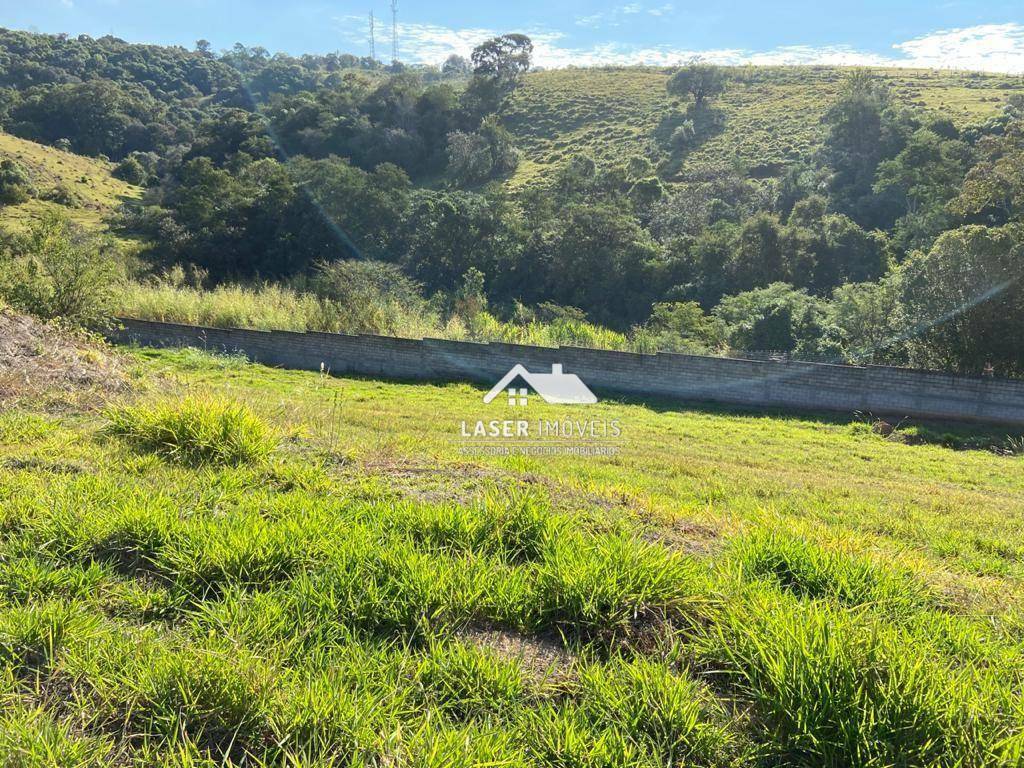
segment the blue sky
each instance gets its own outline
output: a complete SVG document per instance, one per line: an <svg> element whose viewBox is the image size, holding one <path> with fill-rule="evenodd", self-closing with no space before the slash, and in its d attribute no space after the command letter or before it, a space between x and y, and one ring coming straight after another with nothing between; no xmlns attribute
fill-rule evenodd
<svg viewBox="0 0 1024 768"><path fill-rule="evenodd" d="M670 64L698 55L723 63L785 63L898 64L1024 72L1024 2L950 0L937 2L863 0L856 2L721 0L698 2L679 0L611 0L604 2L524 0L501 2L399 0L399 48L402 61L435 63L452 53L467 54L478 41L506 30L526 32L535 39L537 64L548 66L637 63ZM378 54L390 51L390 0L0 0L0 26L41 31L115 35L131 41L192 46L195 40L205 37L218 50L238 42L290 53L341 51L367 54L367 16L371 8L382 23L378 31Z"/></svg>

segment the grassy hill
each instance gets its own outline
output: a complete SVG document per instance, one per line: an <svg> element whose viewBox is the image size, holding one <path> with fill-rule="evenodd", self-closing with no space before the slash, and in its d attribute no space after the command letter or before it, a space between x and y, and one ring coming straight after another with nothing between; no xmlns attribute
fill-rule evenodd
<svg viewBox="0 0 1024 768"><path fill-rule="evenodd" d="M110 175L114 165L97 159L85 157L0 132L0 158L9 157L25 168L39 196L20 205L0 206L0 226L15 230L21 229L48 209L61 208L74 220L89 229L104 229L107 217L126 201L141 199L143 192L141 188L122 181Z"/></svg>
<svg viewBox="0 0 1024 768"><path fill-rule="evenodd" d="M619 419L623 432L619 456L466 456L455 439L460 420L522 417L503 403L485 407L475 386L399 384L270 369L195 351L144 351L129 354L135 395L111 412L11 408L0 415L0 762L22 765L368 765L451 766L1018 765L1024 724L1018 690L1024 671L1022 628L1024 481L1020 458L888 440L860 421L608 401L584 410L530 403L529 419Z"/></svg>
<svg viewBox="0 0 1024 768"><path fill-rule="evenodd" d="M646 155L656 162L668 160L667 140L685 104L667 94L665 86L672 70L656 68L599 68L554 70L529 74L504 114L504 120L525 152L525 159L511 183L519 186L541 177L576 153L585 152L612 164L634 155ZM832 67L750 67L732 69L734 76L715 105L724 113L724 129L688 154L685 164L728 163L736 159L762 173L771 173L774 167L805 157L819 147L824 136L821 121L848 70ZM901 69L874 69L874 74L888 84L897 101L937 112L963 126L996 113L1010 93L1024 93L1024 77L1007 75Z"/></svg>

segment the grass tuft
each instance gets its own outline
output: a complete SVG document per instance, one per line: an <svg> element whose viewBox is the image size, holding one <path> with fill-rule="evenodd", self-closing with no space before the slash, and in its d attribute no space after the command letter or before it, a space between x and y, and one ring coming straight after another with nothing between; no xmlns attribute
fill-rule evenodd
<svg viewBox="0 0 1024 768"><path fill-rule="evenodd" d="M537 586L538 602L543 608L544 619L563 629L587 635L602 636L609 640L633 638L666 621L688 623L697 619L708 603L708 586L702 570L696 562L666 548L624 534L608 534L594 537L568 536L561 537L541 564Z"/></svg>
<svg viewBox="0 0 1024 768"><path fill-rule="evenodd" d="M815 599L831 599L848 606L872 604L891 612L913 611L934 603L936 596L912 573L892 565L882 566L863 556L857 556L834 549L826 549L798 536L770 531L760 531L740 537L732 542L730 555L733 563L744 578L770 581L800 597Z"/></svg>
<svg viewBox="0 0 1024 768"><path fill-rule="evenodd" d="M230 465L251 464L265 461L275 448L276 441L269 427L245 405L214 398L190 397L180 402L167 402L110 408L107 412L109 433L121 437L141 449L152 451L178 462L189 465Z"/></svg>
<svg viewBox="0 0 1024 768"><path fill-rule="evenodd" d="M753 703L758 738L783 764L868 766L897 765L962 766L1011 764L1001 758L1007 745L1021 736L1021 713L1012 693L1000 681L1004 670L963 668L942 655L929 652L927 638L917 637L893 625L880 623L865 611L853 611L833 604L800 602L772 587L756 586L724 604L706 640L709 665L725 673L736 691Z"/></svg>

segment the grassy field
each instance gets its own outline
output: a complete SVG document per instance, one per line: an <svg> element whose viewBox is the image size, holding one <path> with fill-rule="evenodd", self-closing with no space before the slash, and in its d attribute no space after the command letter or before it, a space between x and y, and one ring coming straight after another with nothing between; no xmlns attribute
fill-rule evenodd
<svg viewBox="0 0 1024 768"><path fill-rule="evenodd" d="M40 218L45 211L56 208L64 211L75 221L90 229L105 229L107 218L125 201L141 199L143 190L111 176L112 164L95 159L85 157L0 132L0 157L9 157L26 169L40 197L16 206L0 206L0 226L15 231L23 230L31 220ZM70 192L71 204L45 199L59 187Z"/></svg>
<svg viewBox="0 0 1024 768"><path fill-rule="evenodd" d="M1019 613L1024 545L1024 478L1021 458L885 440L860 419L778 415L607 400L585 411L530 403L530 419L617 419L623 431L615 457L465 456L458 439L461 420L516 418L521 412L481 401L481 390L467 385L411 385L279 371L194 351L144 351L126 362L136 389L100 411L56 411L28 403L0 414L0 764L31 765L603 765L1020 765L1024 743L1024 621Z"/></svg>
<svg viewBox="0 0 1024 768"><path fill-rule="evenodd" d="M525 160L510 183L516 187L539 179L581 151L613 165L633 155L646 155L656 162L669 159L667 143L675 115L686 106L667 94L665 86L672 70L635 67L545 71L528 74L503 118L525 152ZM724 116L724 129L688 153L686 165L740 161L760 173L769 172L772 165L805 158L820 146L825 132L820 121L837 93L847 70L831 67L737 67L726 91L714 104ZM996 113L1008 95L1024 91L1024 81L1019 76L894 69L872 70L889 86L897 102L934 111L948 117L961 127Z"/></svg>

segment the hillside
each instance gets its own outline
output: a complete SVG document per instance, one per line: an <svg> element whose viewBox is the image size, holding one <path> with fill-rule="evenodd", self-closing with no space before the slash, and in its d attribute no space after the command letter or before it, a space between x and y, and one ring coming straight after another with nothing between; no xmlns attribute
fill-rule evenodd
<svg viewBox="0 0 1024 768"><path fill-rule="evenodd" d="M59 208L65 211L73 220L90 229L100 229L106 226L105 221L123 202L141 199L144 190L111 176L113 165L100 159L86 157L0 132L0 159L11 158L25 169L38 195L24 204L0 206L0 226L14 230L21 229L48 209Z"/></svg>
<svg viewBox="0 0 1024 768"><path fill-rule="evenodd" d="M12 89L0 125L12 135L119 162L123 176L147 187L142 206L120 221L139 239L146 294L123 304L152 318L214 315L264 327L282 322L278 298L311 311L287 314L288 327L386 332L442 329L444 337L477 339L549 337L556 324L580 343L600 338L615 348L738 353L782 352L817 360L861 361L1013 376L1024 373L1024 352L1013 341L1024 313L1024 281L1016 278L1024 207L1019 158L1024 149L1024 80L1019 76L943 71L822 67L720 67L700 61L670 68L529 71L532 41L517 34L482 42L473 55L488 66L392 66L340 55L289 57L241 46L222 53L134 45L124 41L0 32L0 77ZM80 220L98 226L118 203L141 192L110 180L109 166L7 139L49 200L55 187ZM7 167L7 200L24 199L24 171ZM18 226L47 205L37 202L4 212ZM961 315L971 315L969 337L956 330ZM975 280L965 301L961 269ZM198 288L213 289L217 311ZM26 61L46 76L27 78ZM277 284L251 293L247 283ZM4 289L13 304L18 286Z"/></svg>
<svg viewBox="0 0 1024 768"><path fill-rule="evenodd" d="M0 761L14 765L241 765L552 766L940 765L1017 766L1024 719L1018 695L1024 664L1018 603L1024 585L1021 458L903 442L860 421L608 401L582 408L529 403L530 420L616 419L622 425L619 456L466 456L456 438L461 420L525 417L523 409L481 403L481 389L466 385L414 385L275 370L193 350L128 352L135 390L102 414L21 406L0 412Z"/></svg>
<svg viewBox="0 0 1024 768"><path fill-rule="evenodd" d="M599 160L614 163L634 155L646 155L656 163L671 159L666 143L684 105L665 91L672 70L634 67L554 70L529 73L502 117L526 155L511 184L520 186L541 177L576 153L587 152ZM830 67L736 67L723 95L714 102L724 118L724 129L687 154L686 166L742 160L755 175L772 173L777 167L808 156L820 147L824 134L821 120L850 69ZM1009 95L1024 92L1024 77L1007 75L896 69L872 69L872 73L890 88L897 102L934 111L948 117L960 128L996 114Z"/></svg>

